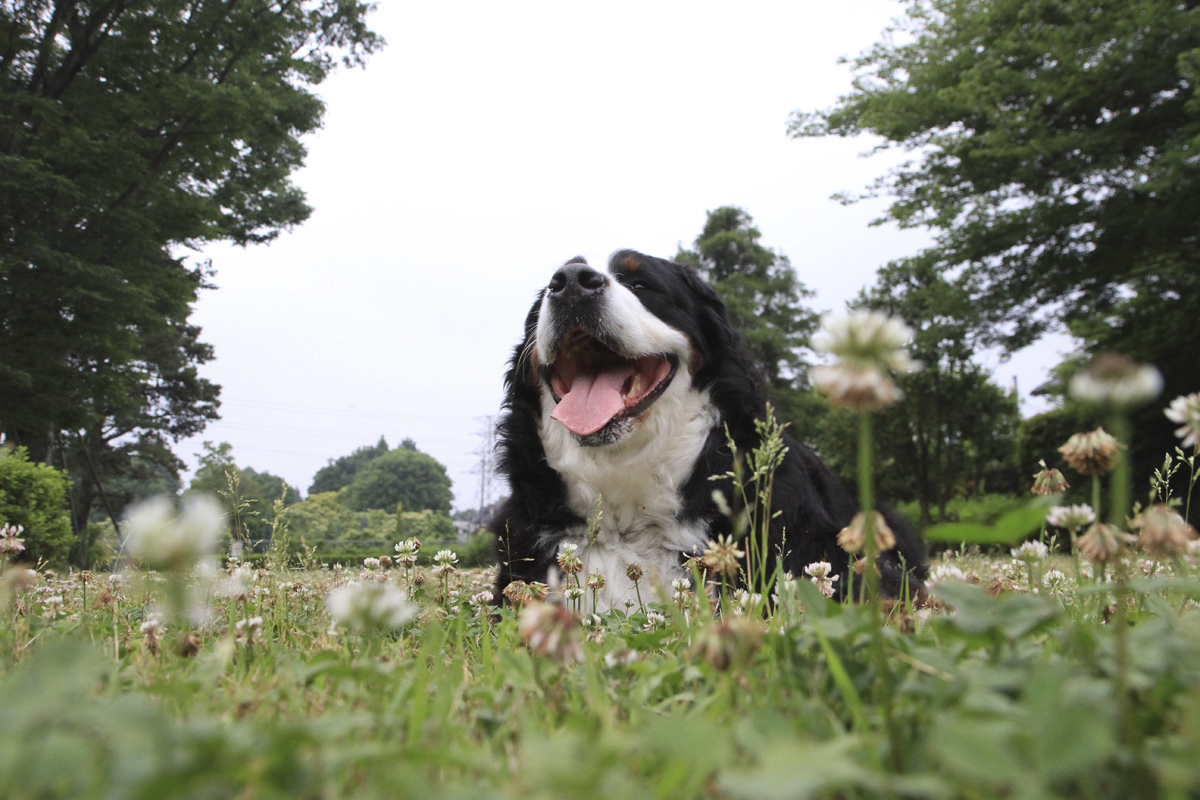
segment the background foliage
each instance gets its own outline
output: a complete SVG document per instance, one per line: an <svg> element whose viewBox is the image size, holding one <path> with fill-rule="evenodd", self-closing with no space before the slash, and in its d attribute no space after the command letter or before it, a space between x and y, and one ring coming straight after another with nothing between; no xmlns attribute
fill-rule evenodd
<svg viewBox="0 0 1200 800"><path fill-rule="evenodd" d="M103 486L136 472L135 459L177 475L180 464L166 443L199 432L216 414L218 388L196 372L213 355L187 317L206 276L204 264L186 264L185 249L220 239L243 244L266 241L308 217L309 209L289 177L306 155L299 137L319 127L324 104L310 91L339 63L357 65L383 44L364 22L369 6L349 0L278 3L164 0L149 6L120 2L5 0L0 5L0 429L7 441L27 447L31 460L64 466L78 479L76 531L83 531L93 503L108 505Z"/></svg>

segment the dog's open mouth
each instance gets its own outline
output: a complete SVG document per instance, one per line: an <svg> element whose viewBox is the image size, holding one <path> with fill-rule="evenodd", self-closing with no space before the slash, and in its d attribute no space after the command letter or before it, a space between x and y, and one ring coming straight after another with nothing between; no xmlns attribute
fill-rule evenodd
<svg viewBox="0 0 1200 800"><path fill-rule="evenodd" d="M653 355L631 358L620 355L577 328L564 338L548 375L549 383L557 404L551 415L575 435L587 438L617 421L631 419L645 412L666 389L675 375L678 361L671 355Z"/></svg>

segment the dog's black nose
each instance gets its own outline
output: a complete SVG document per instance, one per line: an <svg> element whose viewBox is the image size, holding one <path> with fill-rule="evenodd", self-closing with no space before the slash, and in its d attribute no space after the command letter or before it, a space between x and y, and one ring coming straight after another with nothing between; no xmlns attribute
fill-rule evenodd
<svg viewBox="0 0 1200 800"><path fill-rule="evenodd" d="M553 275L548 287L551 298L571 302L598 294L607 286L607 277L586 264L574 262L566 264Z"/></svg>

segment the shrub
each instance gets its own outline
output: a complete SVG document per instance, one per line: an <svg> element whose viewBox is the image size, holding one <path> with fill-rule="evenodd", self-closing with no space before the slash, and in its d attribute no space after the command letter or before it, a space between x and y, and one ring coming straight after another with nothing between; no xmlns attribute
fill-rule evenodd
<svg viewBox="0 0 1200 800"><path fill-rule="evenodd" d="M24 447L0 455L0 523L21 526L25 548L21 560L33 562L41 560L54 565L65 564L75 540L65 503L68 480L64 473L48 465L30 462Z"/></svg>
<svg viewBox="0 0 1200 800"><path fill-rule="evenodd" d="M459 558L459 566L466 568L487 567L497 564L496 536L489 531L481 530L474 535L465 543L455 548Z"/></svg>

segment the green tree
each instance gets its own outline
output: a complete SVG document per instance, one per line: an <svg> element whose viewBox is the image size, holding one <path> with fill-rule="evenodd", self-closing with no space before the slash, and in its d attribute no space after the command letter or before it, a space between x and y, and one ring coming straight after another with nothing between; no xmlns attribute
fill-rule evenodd
<svg viewBox="0 0 1200 800"><path fill-rule="evenodd" d="M199 433L210 420L217 417L217 387L198 375L197 367L212 357L211 347L198 341L200 330L197 326L169 324L148 332L137 342L138 361L131 366L138 379L130 380L127 394L92 399L89 426L82 431L62 432L56 437L53 458L72 475L71 500L73 530L80 539L74 562L83 568L83 555L89 551L88 523L106 518L118 521L130 500L159 493L178 494L183 463L171 450L171 442Z"/></svg>
<svg viewBox="0 0 1200 800"><path fill-rule="evenodd" d="M171 360L146 351L155 343L168 348L184 373L208 356L185 323L204 279L204 268L185 264L181 252L210 241L263 242L305 219L310 210L289 176L304 160L300 136L319 128L324 105L311 91L337 63L358 64L382 42L363 22L369 6L352 0L304 0L288 3L163 0L150 7L126 2L6 0L0 4L0 429L9 441L27 445L32 459L46 460L59 433L87 431L93 438L115 418L139 424L156 415L215 401L215 387L192 386L196 392L153 397L161 373L146 366Z"/></svg>
<svg viewBox="0 0 1200 800"><path fill-rule="evenodd" d="M308 491L310 495L337 491L350 485L360 470L374 459L389 452L389 446L382 435L376 445L357 448L350 455L331 460L316 472ZM404 442L412 442L407 438Z"/></svg>
<svg viewBox="0 0 1200 800"><path fill-rule="evenodd" d="M188 487L188 491L204 491L220 497L229 516L232 534L254 540L268 538L269 530L275 518L274 502L282 499L285 507L295 505L300 499L300 492L281 478L268 472L260 472L250 467L240 467L235 463L231 445L223 442L218 444L204 442L205 453L198 454L199 465Z"/></svg>
<svg viewBox="0 0 1200 800"><path fill-rule="evenodd" d="M1200 131L1200 5L1172 0L1037 0L914 0L903 18L876 45L853 61L853 89L828 111L796 113L790 129L798 136L873 134L884 148L902 148L917 154L874 183L864 195L893 197L883 220L935 231L934 244L918 256L970 292L982 310L986 338L1015 351L1051 328L1067 327L1093 350L1114 349L1163 367L1169 396L1200 387L1200 328L1191 323L1200 311L1200 239L1196 237L1195 209L1200 206L1200 182L1195 153ZM1139 428L1139 440L1170 446L1170 426L1155 409Z"/></svg>
<svg viewBox="0 0 1200 800"><path fill-rule="evenodd" d="M1015 394L995 384L987 372L973 360L982 337L977 308L957 284L944 279L937 270L915 258L889 265L879 271L876 285L862 292L852 305L874 309L903 320L915 332L910 351L923 365L922 370L897 379L905 395L895 408L879 416L874 427L879 491L890 499L916 499L923 525L945 517L948 500L988 491L1011 492L1018 488L1017 435L1020 416ZM834 409L825 415L812 441L830 466L846 481L855 481L857 416Z"/></svg>
<svg viewBox="0 0 1200 800"><path fill-rule="evenodd" d="M817 314L802 303L813 295L798 278L787 257L760 244L761 233L747 212L738 207L726 206L708 212L706 223L692 250L680 248L675 261L696 267L712 286L726 306L732 323L742 334L765 380L768 397L780 418L794 424L809 417L813 405L800 390L806 382L807 363L802 352L819 321Z"/></svg>
<svg viewBox="0 0 1200 800"><path fill-rule="evenodd" d="M23 527L21 534L25 547L20 559L34 563L43 561L56 566L64 564L74 541L65 502L68 481L65 474L47 465L31 463L24 448L0 448L0 523Z"/></svg>
<svg viewBox="0 0 1200 800"><path fill-rule="evenodd" d="M427 454L415 449L399 448L376 458L362 468L340 499L349 508L361 511L372 509L392 509L402 503L405 514L427 510L448 513L452 499L451 482L443 465Z"/></svg>
<svg viewBox="0 0 1200 800"><path fill-rule="evenodd" d="M859 303L903 320L915 331L911 352L924 366L919 372L899 377L905 396L891 422L892 437L882 446L892 451L896 463L907 465L924 524L932 521L932 509L937 508L939 519L945 519L946 503L955 496L975 494L985 490L1012 492L1017 486L1017 439L1020 417L1016 394L997 385L984 368L973 360L986 336L978 307L962 286L948 280L929 264L918 258L894 263L879 271L876 285L860 294Z"/></svg>

